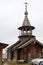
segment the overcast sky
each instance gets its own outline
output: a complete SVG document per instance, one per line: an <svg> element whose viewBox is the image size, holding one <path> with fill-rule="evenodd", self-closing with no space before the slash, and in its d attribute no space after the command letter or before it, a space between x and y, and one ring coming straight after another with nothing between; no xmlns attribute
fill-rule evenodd
<svg viewBox="0 0 43 65"><path fill-rule="evenodd" d="M43 43L43 0L4 0L0 0L0 42L7 43L7 44L11 44L15 43L18 39L19 32L17 28L22 25L24 18L25 5L23 4L27 1L28 3L28 17L30 21L31 25L35 26L35 31L34 29L33 33L39 41Z"/></svg>

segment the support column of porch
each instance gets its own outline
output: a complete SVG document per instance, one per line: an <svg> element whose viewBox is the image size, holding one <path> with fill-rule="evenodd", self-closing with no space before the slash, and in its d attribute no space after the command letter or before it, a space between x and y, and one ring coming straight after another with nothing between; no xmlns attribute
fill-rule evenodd
<svg viewBox="0 0 43 65"><path fill-rule="evenodd" d="M0 65L2 65L2 48L0 48Z"/></svg>
<svg viewBox="0 0 43 65"><path fill-rule="evenodd" d="M17 50L14 50L14 56L13 61L17 61L18 59L18 54Z"/></svg>
<svg viewBox="0 0 43 65"><path fill-rule="evenodd" d="M11 52L9 48L8 55L7 54L8 57L9 62L11 59Z"/></svg>
<svg viewBox="0 0 43 65"><path fill-rule="evenodd" d="M2 49L0 49L0 60L2 60Z"/></svg>

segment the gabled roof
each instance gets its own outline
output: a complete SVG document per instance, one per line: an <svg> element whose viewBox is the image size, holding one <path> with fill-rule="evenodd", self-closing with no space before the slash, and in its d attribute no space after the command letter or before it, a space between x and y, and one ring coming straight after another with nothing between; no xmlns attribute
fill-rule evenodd
<svg viewBox="0 0 43 65"><path fill-rule="evenodd" d="M9 47L8 49L12 49L13 50L26 47L27 46L33 42L34 42L42 47L43 47L43 44L41 43L37 40L33 39L35 38L28 39L30 38L27 39L23 41L18 40L18 41Z"/></svg>
<svg viewBox="0 0 43 65"><path fill-rule="evenodd" d="M3 48L7 47L8 45L9 44L1 43L0 41L0 46Z"/></svg>
<svg viewBox="0 0 43 65"><path fill-rule="evenodd" d="M35 42L35 44L37 44L41 46L42 48L43 46L43 44L38 41L38 40L31 39L22 45L18 47L18 49L21 48L23 48L27 46L33 42Z"/></svg>
<svg viewBox="0 0 43 65"><path fill-rule="evenodd" d="M43 47L43 45L40 41L36 40L37 44L38 44Z"/></svg>
<svg viewBox="0 0 43 65"><path fill-rule="evenodd" d="M22 45L18 47L18 49L21 48L23 48L28 45L34 41L34 39L30 39L30 40L26 42Z"/></svg>
<svg viewBox="0 0 43 65"><path fill-rule="evenodd" d="M14 51L16 49L23 48L27 46L33 42L34 42L42 47L43 47L43 44L39 42L39 41L34 39L33 37L32 39L28 39L19 43L13 47Z"/></svg>
<svg viewBox="0 0 43 65"><path fill-rule="evenodd" d="M17 45L17 44L21 42L19 39L17 42L7 48L8 49L10 49Z"/></svg>
<svg viewBox="0 0 43 65"><path fill-rule="evenodd" d="M23 41L19 40L15 43L6 49L11 49L14 48L12 49L16 48L21 45L28 41L30 39L27 39Z"/></svg>
<svg viewBox="0 0 43 65"><path fill-rule="evenodd" d="M24 44L31 39L28 39L30 38L27 39L23 41L22 41L13 47L13 49L16 49L20 46Z"/></svg>

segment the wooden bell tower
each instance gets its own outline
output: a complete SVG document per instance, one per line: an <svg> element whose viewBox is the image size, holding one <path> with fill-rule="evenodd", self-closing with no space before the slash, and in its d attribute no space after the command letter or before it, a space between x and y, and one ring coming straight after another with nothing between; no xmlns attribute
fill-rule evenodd
<svg viewBox="0 0 43 65"><path fill-rule="evenodd" d="M24 20L22 26L18 28L21 32L21 35L17 36L22 40L25 40L23 39L34 37L32 34L32 30L36 28L33 26L32 27L29 21L28 17L27 4L29 3L25 2L25 14L24 12L25 15Z"/></svg>

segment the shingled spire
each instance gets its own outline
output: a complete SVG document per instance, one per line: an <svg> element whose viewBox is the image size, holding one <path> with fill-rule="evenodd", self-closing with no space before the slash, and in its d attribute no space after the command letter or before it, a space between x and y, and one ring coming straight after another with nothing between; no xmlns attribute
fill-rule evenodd
<svg viewBox="0 0 43 65"><path fill-rule="evenodd" d="M29 3L25 2L25 14L24 12L25 15L22 26L17 29L21 30L21 35L19 35L19 38L32 37L33 35L32 36L32 31L34 28L34 26L31 26L30 22L29 21L28 17L27 4Z"/></svg>
<svg viewBox="0 0 43 65"><path fill-rule="evenodd" d="M30 21L29 23L28 16L27 5L29 3L25 2L25 14L24 12L25 16L24 21L23 20L23 25L21 26L31 26Z"/></svg>

